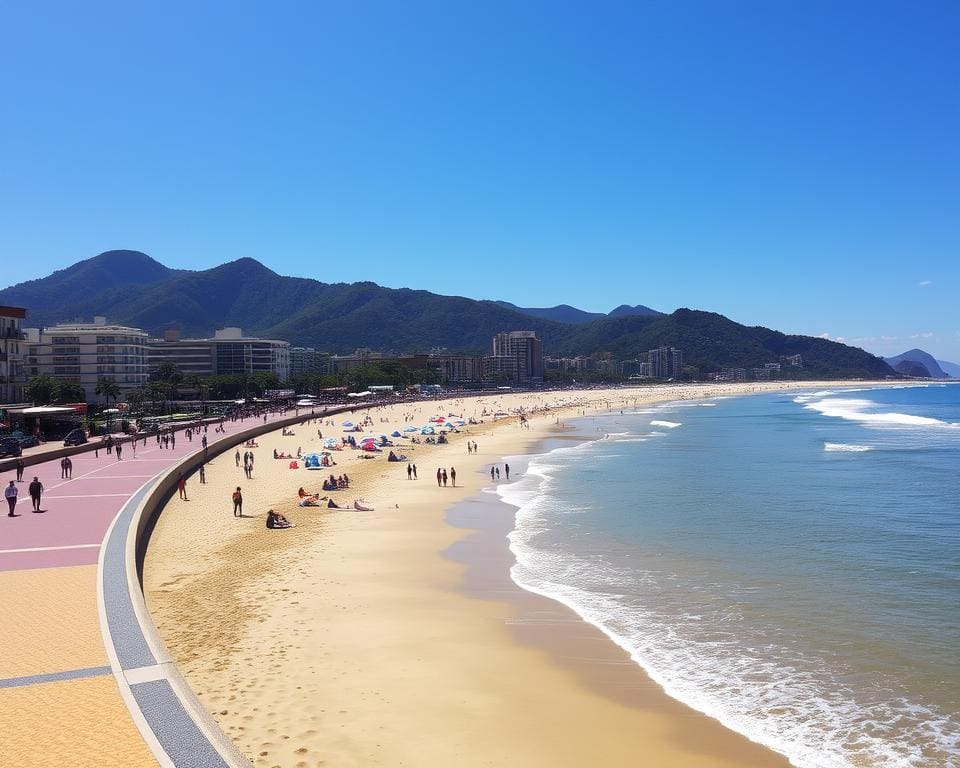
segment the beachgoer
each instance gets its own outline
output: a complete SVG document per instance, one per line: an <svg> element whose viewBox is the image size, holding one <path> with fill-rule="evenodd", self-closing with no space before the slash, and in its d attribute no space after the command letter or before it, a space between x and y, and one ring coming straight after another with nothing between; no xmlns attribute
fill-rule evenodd
<svg viewBox="0 0 960 768"><path fill-rule="evenodd" d="M495 478L495 469L492 465L490 469L490 474L491 480L492 482Z"/></svg>
<svg viewBox="0 0 960 768"><path fill-rule="evenodd" d="M454 467L451 467L450 472L450 477L453 488L454 487L456 486L456 471Z"/></svg>
<svg viewBox="0 0 960 768"><path fill-rule="evenodd" d="M442 469L442 476L443 486L445 487L447 486L448 478L448 474L446 469Z"/></svg>
<svg viewBox="0 0 960 768"><path fill-rule="evenodd" d="M180 472L177 483L179 498L187 501L186 488L186 481L184 475Z"/></svg>
<svg viewBox="0 0 960 768"><path fill-rule="evenodd" d="M242 489L238 486L232 496L234 516L242 517L242 506L243 500L241 490Z"/></svg>
<svg viewBox="0 0 960 768"><path fill-rule="evenodd" d="M507 480L509 480L510 474L510 469L509 464L505 464L505 475Z"/></svg>
<svg viewBox="0 0 960 768"><path fill-rule="evenodd" d="M412 479L412 467L410 463L408 463L407 470L407 472L408 480Z"/></svg>
<svg viewBox="0 0 960 768"><path fill-rule="evenodd" d="M412 464L413 475L413 479L417 481L417 468L416 464Z"/></svg>
<svg viewBox="0 0 960 768"><path fill-rule="evenodd" d="M436 475L438 487L440 487L442 483L443 475L442 470L438 467Z"/></svg>
<svg viewBox="0 0 960 768"><path fill-rule="evenodd" d="M235 454L235 463L238 468L240 465L241 456L239 450L237 450ZM276 458L276 450L274 450L274 458Z"/></svg>
<svg viewBox="0 0 960 768"><path fill-rule="evenodd" d="M498 466L495 470L496 475L496 479L499 480L500 478L500 471Z"/></svg>
<svg viewBox="0 0 960 768"><path fill-rule="evenodd" d="M29 484L28 489L33 505L33 512L37 513L41 512L40 507L41 498L44 487L37 477L35 476L32 482Z"/></svg>
<svg viewBox="0 0 960 768"><path fill-rule="evenodd" d="M9 507L8 516L12 517L16 516L14 511L17 502L18 490L15 484L15 481L11 480L5 490L5 497Z"/></svg>
<svg viewBox="0 0 960 768"><path fill-rule="evenodd" d="M205 475L205 465L201 464L199 468L199 480L201 484L206 484Z"/></svg>

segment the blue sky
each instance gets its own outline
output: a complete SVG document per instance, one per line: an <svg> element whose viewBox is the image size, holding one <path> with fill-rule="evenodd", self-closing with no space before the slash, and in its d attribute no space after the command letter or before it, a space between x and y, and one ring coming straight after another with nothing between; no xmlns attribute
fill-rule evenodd
<svg viewBox="0 0 960 768"><path fill-rule="evenodd" d="M885 355L920 345L944 359L960 359L960 26L957 2L776 2L546 3L519 3L18 3L0 10L0 243L6 284L31 279L113 247L143 250L169 266L203 268L248 255L279 272L331 281L366 280L533 306L567 303L602 312L622 303L711 309L746 323L847 340Z"/></svg>

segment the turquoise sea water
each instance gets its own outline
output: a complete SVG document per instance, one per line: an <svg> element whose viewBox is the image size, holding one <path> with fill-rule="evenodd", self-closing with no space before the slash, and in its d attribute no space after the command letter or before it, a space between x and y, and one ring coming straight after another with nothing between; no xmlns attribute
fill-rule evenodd
<svg viewBox="0 0 960 768"><path fill-rule="evenodd" d="M554 447L531 459L518 479L497 489L505 501L519 508L510 545L517 559L511 575L522 587L559 599L605 631L675 697L788 756L796 766L960 766L960 385L764 395L675 404L580 419L575 430L593 441Z"/></svg>

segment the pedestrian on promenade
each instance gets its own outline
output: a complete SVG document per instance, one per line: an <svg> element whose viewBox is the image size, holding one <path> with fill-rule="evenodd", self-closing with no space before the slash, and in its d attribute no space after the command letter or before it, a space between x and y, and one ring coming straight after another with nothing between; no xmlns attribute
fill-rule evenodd
<svg viewBox="0 0 960 768"><path fill-rule="evenodd" d="M242 506L243 500L241 491L241 487L238 486L232 496L234 516L242 517Z"/></svg>
<svg viewBox="0 0 960 768"><path fill-rule="evenodd" d="M33 481L28 485L28 490L31 497L33 508L33 512L37 513L41 512L40 508L41 498L43 490L43 485L35 475Z"/></svg>
<svg viewBox="0 0 960 768"><path fill-rule="evenodd" d="M171 431L171 449L175 449L176 438L175 437L175 431Z"/></svg>
<svg viewBox="0 0 960 768"><path fill-rule="evenodd" d="M22 458L18 458L16 464L16 482L22 482L23 474L25 467L25 465Z"/></svg>
<svg viewBox="0 0 960 768"><path fill-rule="evenodd" d="M108 454L112 453L113 441L112 436L108 434L105 439L106 443L106 449Z"/></svg>
<svg viewBox="0 0 960 768"><path fill-rule="evenodd" d="M60 463L61 471L61 479L67 479L67 462L68 461L66 457L62 458Z"/></svg>
<svg viewBox="0 0 960 768"><path fill-rule="evenodd" d="M205 475L205 465L201 464L199 468L199 480L201 484L206 484Z"/></svg>
<svg viewBox="0 0 960 768"><path fill-rule="evenodd" d="M122 444L119 440L115 446L115 450L117 461L121 461Z"/></svg>
<svg viewBox="0 0 960 768"><path fill-rule="evenodd" d="M201 443L204 449L206 449L208 444L206 434L202 437Z"/></svg>
<svg viewBox="0 0 960 768"><path fill-rule="evenodd" d="M178 477L177 485L178 489L179 498L183 500L187 500L186 489L186 481L184 476L182 472L181 472Z"/></svg>
<svg viewBox="0 0 960 768"><path fill-rule="evenodd" d="M450 471L450 475L451 483L453 487L456 487L456 471L454 467L451 467Z"/></svg>
<svg viewBox="0 0 960 768"><path fill-rule="evenodd" d="M67 479L72 479L72 459L69 457L65 457L66 467Z"/></svg>
<svg viewBox="0 0 960 768"><path fill-rule="evenodd" d="M15 481L11 480L5 490L5 497L9 507L8 516L12 517L16 516L15 511L16 504L17 502L18 490L15 484Z"/></svg>
<svg viewBox="0 0 960 768"><path fill-rule="evenodd" d="M136 458L136 438L134 437L131 441L131 446L134 458Z"/></svg>

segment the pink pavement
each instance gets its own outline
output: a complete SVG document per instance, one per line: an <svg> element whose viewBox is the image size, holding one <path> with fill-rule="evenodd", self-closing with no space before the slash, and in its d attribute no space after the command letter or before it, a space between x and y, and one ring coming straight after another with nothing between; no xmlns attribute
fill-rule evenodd
<svg viewBox="0 0 960 768"><path fill-rule="evenodd" d="M141 438L135 453L128 443L124 444L121 461L104 449L72 456L73 466L72 479L61 479L60 459L56 459L26 467L23 482L17 484L19 494L15 518L8 517L6 503L0 513L0 571L94 564L98 561L100 545L111 522L132 494L151 478L168 469L184 457L201 448L201 432L189 442L182 431L177 433L176 449L159 448L154 437L149 435L145 447ZM250 417L241 422L224 422L225 434L215 433L212 424L207 433L208 443L212 452L214 444L224 441L231 442L231 435L263 421ZM27 488L35 475L45 485L40 507L43 514L31 513L32 505ZM15 470L0 473L0 481L5 488L15 477ZM187 482L199 482L194 474ZM269 421L283 418L275 415Z"/></svg>

